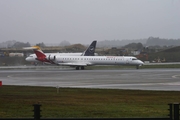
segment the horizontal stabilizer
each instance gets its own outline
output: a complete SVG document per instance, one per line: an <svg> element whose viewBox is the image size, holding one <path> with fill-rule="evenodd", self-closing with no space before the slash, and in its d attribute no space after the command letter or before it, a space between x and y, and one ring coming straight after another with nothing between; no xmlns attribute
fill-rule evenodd
<svg viewBox="0 0 180 120"><path fill-rule="evenodd" d="M38 46L33 46L31 47L25 47L22 49L31 50L29 49L34 50L35 49L36 50L40 50L40 47Z"/></svg>

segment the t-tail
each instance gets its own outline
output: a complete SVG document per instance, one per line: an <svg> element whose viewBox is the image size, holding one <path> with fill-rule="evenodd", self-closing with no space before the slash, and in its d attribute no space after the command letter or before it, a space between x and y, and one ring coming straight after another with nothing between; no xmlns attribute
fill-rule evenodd
<svg viewBox="0 0 180 120"><path fill-rule="evenodd" d="M36 55L37 56L36 60L37 60L44 63L53 63L54 65L54 62L50 60L48 60L46 55L44 53L39 46L34 46L30 47L23 48L25 49L32 49Z"/></svg>
<svg viewBox="0 0 180 120"><path fill-rule="evenodd" d="M97 41L93 41L90 45L86 50L87 51L83 51L85 52L81 55L84 56L95 56L95 53L94 55L96 46Z"/></svg>

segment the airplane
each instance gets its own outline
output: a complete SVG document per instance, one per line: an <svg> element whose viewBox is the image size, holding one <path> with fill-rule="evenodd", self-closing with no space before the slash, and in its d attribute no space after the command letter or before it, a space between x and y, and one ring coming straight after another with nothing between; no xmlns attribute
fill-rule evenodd
<svg viewBox="0 0 180 120"><path fill-rule="evenodd" d="M140 60L135 57L131 56L65 56L57 55L46 57L47 56L43 53L39 51L36 51L35 53L37 56L37 60L44 62L46 62L57 65L66 66L75 67L77 71L80 67L82 71L83 69L84 71L84 67L88 66L101 65L132 65L137 67L135 68L139 69L139 66L141 66L145 64Z"/></svg>
<svg viewBox="0 0 180 120"><path fill-rule="evenodd" d="M50 57L48 60L52 62L57 65L67 66L74 67L77 69L75 70L79 70L80 67L83 71L85 69L83 68L87 66L102 65L129 65L136 66L136 67L138 70L140 65L141 66L145 64L140 60L135 57L131 56L53 56L55 57Z"/></svg>
<svg viewBox="0 0 180 120"><path fill-rule="evenodd" d="M41 62L47 64L54 64L53 62L48 60L47 58L51 58L51 56L58 56L56 55L65 56L92 56L96 55L97 57L97 53L95 53L95 50L97 41L93 41L87 49L82 53L44 53L39 46L25 47L22 49L28 49L26 50L31 49L33 49L34 53L35 54L30 54L25 60L29 62ZM41 55L41 58L36 57L39 55Z"/></svg>

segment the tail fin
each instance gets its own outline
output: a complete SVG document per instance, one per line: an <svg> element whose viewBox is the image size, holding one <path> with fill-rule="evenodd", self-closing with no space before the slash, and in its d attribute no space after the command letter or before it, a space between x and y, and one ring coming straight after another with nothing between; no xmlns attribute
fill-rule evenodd
<svg viewBox="0 0 180 120"><path fill-rule="evenodd" d="M36 49L33 49L33 50L37 57L37 60L39 58L43 59L47 57L46 56L39 46L34 46L32 47Z"/></svg>
<svg viewBox="0 0 180 120"><path fill-rule="evenodd" d="M26 47L22 49L32 49L36 55L38 57L36 59L42 62L44 62L46 57L46 56L39 46L34 46L30 47Z"/></svg>
<svg viewBox="0 0 180 120"><path fill-rule="evenodd" d="M87 51L83 51L85 52L81 55L83 56L94 56L96 45L97 41L93 41L90 46L85 50Z"/></svg>

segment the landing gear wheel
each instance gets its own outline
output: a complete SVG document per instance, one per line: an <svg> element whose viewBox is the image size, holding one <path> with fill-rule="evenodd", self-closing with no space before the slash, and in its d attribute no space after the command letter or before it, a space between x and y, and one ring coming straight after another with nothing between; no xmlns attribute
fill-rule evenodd
<svg viewBox="0 0 180 120"><path fill-rule="evenodd" d="M136 69L139 69L139 65L138 66L137 64Z"/></svg>
<svg viewBox="0 0 180 120"><path fill-rule="evenodd" d="M82 65L81 70L84 70L84 66L83 67Z"/></svg>
<svg viewBox="0 0 180 120"><path fill-rule="evenodd" d="M77 65L76 70L79 70L79 66L78 67Z"/></svg>

